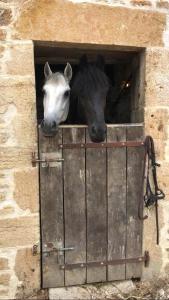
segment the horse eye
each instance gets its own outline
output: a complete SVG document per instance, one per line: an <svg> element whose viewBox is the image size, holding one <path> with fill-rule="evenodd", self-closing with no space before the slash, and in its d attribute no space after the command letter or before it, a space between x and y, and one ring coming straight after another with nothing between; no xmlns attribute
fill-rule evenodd
<svg viewBox="0 0 169 300"><path fill-rule="evenodd" d="M65 90L64 96L65 98L69 97L70 93L70 91L68 89L66 92Z"/></svg>

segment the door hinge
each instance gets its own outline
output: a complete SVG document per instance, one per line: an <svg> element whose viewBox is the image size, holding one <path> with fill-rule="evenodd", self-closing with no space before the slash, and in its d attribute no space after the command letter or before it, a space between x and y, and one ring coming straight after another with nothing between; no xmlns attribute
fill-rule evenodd
<svg viewBox="0 0 169 300"><path fill-rule="evenodd" d="M137 257L131 258L116 259L107 261L102 261L98 262L94 261L90 262L86 262L70 264L60 264L60 269L71 270L80 268L93 267L98 267L112 265L117 265L129 263L144 263L145 267L148 267L150 259L149 252L147 251L145 251L144 256Z"/></svg>

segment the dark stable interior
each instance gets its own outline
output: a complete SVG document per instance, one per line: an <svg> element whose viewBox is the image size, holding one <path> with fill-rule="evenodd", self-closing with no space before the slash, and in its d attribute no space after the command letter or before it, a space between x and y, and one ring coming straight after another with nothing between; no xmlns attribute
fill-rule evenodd
<svg viewBox="0 0 169 300"><path fill-rule="evenodd" d="M103 53L99 51L92 52L92 55L88 55L85 50L83 51L81 50L82 55L87 54L89 61L94 62L96 61L97 54L101 54L104 58L105 62L105 71L111 83L111 97L107 97L105 112L105 120L107 124L131 123L132 105L133 90L137 87L136 80L137 76L135 75L139 68L139 56L137 52L112 52L108 55ZM57 72L59 71L63 72L67 61L70 62L74 74L77 72L80 55L78 51L79 57L72 59L71 55L73 50L72 49L70 55L67 55L69 50L67 50L66 56L61 58L60 57L61 54L53 58L50 51L48 52L47 48L41 47L35 47L35 69L37 109L37 115L38 123L40 123L43 118L43 92L42 88L44 83L44 65L46 61L48 61L53 72ZM75 116L74 124L78 124ZM67 121L64 123L69 124ZM76 50L75 53L76 56Z"/></svg>

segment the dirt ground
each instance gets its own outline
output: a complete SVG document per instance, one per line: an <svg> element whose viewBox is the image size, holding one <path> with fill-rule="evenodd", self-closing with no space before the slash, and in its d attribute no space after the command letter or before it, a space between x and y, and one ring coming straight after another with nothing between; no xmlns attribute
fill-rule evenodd
<svg viewBox="0 0 169 300"><path fill-rule="evenodd" d="M152 300L150 299L157 300L164 300L169 299L169 276L168 278L164 277L166 278L157 279L147 282L134 282L135 289L132 291L128 293L121 293L120 289L119 292L120 293L116 295L112 295L112 297L108 299L115 300L119 299L124 300L138 300L136 299L143 300Z"/></svg>
<svg viewBox="0 0 169 300"><path fill-rule="evenodd" d="M120 300L165 300L169 299L169 277L164 277L166 278L155 279L151 281L146 282L134 281L128 280L130 281L115 282L95 284L91 285L87 285L76 287L61 288L53 289L55 291L52 293L48 292L48 290L42 290L31 295L28 295L22 298L24 299L37 300L56 300L60 299L62 300L77 299L81 300L88 299L97 299Z"/></svg>

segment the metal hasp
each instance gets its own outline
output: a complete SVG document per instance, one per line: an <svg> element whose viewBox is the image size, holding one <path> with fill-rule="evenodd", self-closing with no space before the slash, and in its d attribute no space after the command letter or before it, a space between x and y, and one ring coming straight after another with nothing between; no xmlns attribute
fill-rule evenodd
<svg viewBox="0 0 169 300"><path fill-rule="evenodd" d="M128 263L144 263L145 267L148 267L149 265L150 258L149 253L148 251L145 251L144 256L135 258L131 258L117 259L108 261L94 262L83 263L69 264L60 265L60 269L70 270L79 268L92 267L97 267L111 265L116 265Z"/></svg>
<svg viewBox="0 0 169 300"><path fill-rule="evenodd" d="M89 148L106 148L123 147L139 147L144 146L144 142L142 141L124 141L126 142L114 141L116 142L112 142L96 143L71 143L59 144L58 147L60 149L66 149Z"/></svg>
<svg viewBox="0 0 169 300"><path fill-rule="evenodd" d="M42 251L43 255L48 256L49 256L53 253L57 253L59 258L62 254L63 256L65 251L71 251L75 249L74 247L65 247L61 246L63 245L61 241L60 242L56 242L54 243L48 242L48 243L43 245L43 247Z"/></svg>
<svg viewBox="0 0 169 300"><path fill-rule="evenodd" d="M32 248L32 255L35 256L39 254L40 254L40 244L38 243L36 244L34 244Z"/></svg>
<svg viewBox="0 0 169 300"><path fill-rule="evenodd" d="M54 159L46 158L42 159L36 158L36 156L35 152L32 152L32 166L35 167L36 167L37 162L38 163L40 164L41 162L43 168L44 167L49 167L50 165L50 163L62 162L65 160L62 158L58 158Z"/></svg>
<svg viewBox="0 0 169 300"><path fill-rule="evenodd" d="M62 247L62 243L57 243L57 247L52 243L48 243L43 246L42 254L46 256L46 257L51 255L52 253L56 253L58 254L58 258L63 255L64 255L65 250L66 251L71 251L75 249L74 247ZM37 244L33 245L32 252L33 256L35 256L39 254L40 254L40 246L37 242Z"/></svg>

